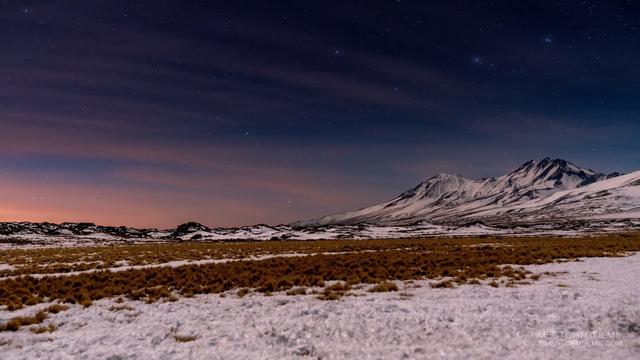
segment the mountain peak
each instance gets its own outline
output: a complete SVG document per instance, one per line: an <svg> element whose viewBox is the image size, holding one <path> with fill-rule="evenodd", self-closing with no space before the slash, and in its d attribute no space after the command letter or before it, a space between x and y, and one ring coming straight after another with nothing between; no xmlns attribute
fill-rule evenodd
<svg viewBox="0 0 640 360"><path fill-rule="evenodd" d="M569 165L573 165L574 167L579 168L578 167L563 159L557 158L553 159L549 157L547 157L538 162L537 167L540 168L544 168L550 166L557 166L561 168L565 168L569 166Z"/></svg>
<svg viewBox="0 0 640 360"><path fill-rule="evenodd" d="M463 176L456 174L443 173L439 173L429 179L430 180L434 179L441 180L454 179L458 179L463 178Z"/></svg>
<svg viewBox="0 0 640 360"><path fill-rule="evenodd" d="M539 161L531 160L524 163L510 174L514 174L519 172L535 170L536 171L542 171L546 169L550 169L555 166L558 170L568 172L578 173L583 172L588 175L593 175L597 173L589 169L578 166L564 159L557 158L546 157Z"/></svg>
<svg viewBox="0 0 640 360"><path fill-rule="evenodd" d="M529 160L524 163L520 165L519 169L525 168L533 166L540 167L544 167L550 165L564 165L570 163L564 159L558 158L545 157L539 161L533 160Z"/></svg>
<svg viewBox="0 0 640 360"><path fill-rule="evenodd" d="M535 161L531 160L524 163L517 169L507 175L506 178L516 184L516 188L534 187L536 191L543 190L547 191L549 190L553 191L579 187L604 179L606 175L576 165L564 159L556 158L546 157L539 161Z"/></svg>

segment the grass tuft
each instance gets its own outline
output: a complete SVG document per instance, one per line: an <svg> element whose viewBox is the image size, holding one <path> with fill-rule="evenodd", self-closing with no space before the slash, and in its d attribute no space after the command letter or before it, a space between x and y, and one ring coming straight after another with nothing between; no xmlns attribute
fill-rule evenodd
<svg viewBox="0 0 640 360"><path fill-rule="evenodd" d="M175 334L173 335L174 339L178 342L188 342L195 341L197 338L197 336L185 335L181 335Z"/></svg>
<svg viewBox="0 0 640 360"><path fill-rule="evenodd" d="M370 292L375 293L381 292L385 292L398 291L398 288L396 284L390 281L384 281L384 282L377 284L371 288L366 291Z"/></svg>

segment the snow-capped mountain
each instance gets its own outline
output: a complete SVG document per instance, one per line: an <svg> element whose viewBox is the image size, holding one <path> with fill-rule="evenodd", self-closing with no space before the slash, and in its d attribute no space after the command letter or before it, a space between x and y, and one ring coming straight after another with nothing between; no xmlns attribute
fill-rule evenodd
<svg viewBox="0 0 640 360"><path fill-rule="evenodd" d="M479 220L493 222L534 220L539 217L548 218L574 218L579 215L584 216L633 212L635 208L640 212L640 171L622 177L617 173L607 175L580 167L565 160L546 158L538 162L528 161L509 174L497 178L469 179L459 175L439 174L421 183L412 189L387 202L358 210L327 216L317 219L295 223L300 226L315 226L338 224L370 223L384 225L400 225L426 221L438 223L461 223ZM550 198L550 203L542 200ZM546 213L553 208L553 213Z"/></svg>
<svg viewBox="0 0 640 360"><path fill-rule="evenodd" d="M436 236L566 234L617 231L637 231L640 227L640 171L622 175L615 173L608 175L577 166L564 160L546 158L538 162L528 161L510 173L501 177L472 180L459 175L439 174L387 202L362 209L286 225L259 225L224 228L212 228L193 222L183 224L174 229L157 230L95 225L91 223L61 223L0 222L0 249L18 246L85 246L195 240L210 241L348 239L396 238Z"/></svg>

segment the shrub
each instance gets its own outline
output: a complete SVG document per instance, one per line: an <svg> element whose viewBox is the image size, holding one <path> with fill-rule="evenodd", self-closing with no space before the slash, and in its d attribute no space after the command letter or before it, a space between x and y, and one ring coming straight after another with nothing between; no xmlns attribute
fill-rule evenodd
<svg viewBox="0 0 640 360"><path fill-rule="evenodd" d="M384 282L377 284L368 290L368 292L385 292L398 291L398 287L397 286L394 282L388 281L384 281Z"/></svg>
<svg viewBox="0 0 640 360"><path fill-rule="evenodd" d="M50 324L46 326L33 327L29 330L35 334L40 334L44 333L49 332L49 333L54 331L57 330L57 326L54 324Z"/></svg>
<svg viewBox="0 0 640 360"><path fill-rule="evenodd" d="M303 287L300 287L293 289L286 292L286 294L290 296L301 295L306 295L307 293L307 289Z"/></svg>
<svg viewBox="0 0 640 360"><path fill-rule="evenodd" d="M176 341L179 342L189 342L193 341L197 339L197 336L186 335L182 335L174 334L173 336Z"/></svg>
<svg viewBox="0 0 640 360"><path fill-rule="evenodd" d="M453 288L453 281L451 280L444 280L446 281L442 281L433 283L430 284L431 288Z"/></svg>
<svg viewBox="0 0 640 360"><path fill-rule="evenodd" d="M68 307L67 305L57 304L53 304L46 308L45 311L54 314L56 314L60 312L65 311L69 308Z"/></svg>
<svg viewBox="0 0 640 360"><path fill-rule="evenodd" d="M242 298L247 295L250 291L248 288L240 288L242 289L238 290L237 295L238 297Z"/></svg>
<svg viewBox="0 0 640 360"><path fill-rule="evenodd" d="M351 286L343 282L338 282L334 284L325 288L328 291L342 292L349 291L351 288Z"/></svg>
<svg viewBox="0 0 640 360"><path fill-rule="evenodd" d="M325 291L316 297L321 300L325 300L332 301L340 299L340 298L345 294L332 291Z"/></svg>
<svg viewBox="0 0 640 360"><path fill-rule="evenodd" d="M23 326L27 326L41 323L49 317L45 311L39 311L35 316L29 317L15 317L11 319L5 324L0 326L0 331L15 331L19 330L19 328Z"/></svg>

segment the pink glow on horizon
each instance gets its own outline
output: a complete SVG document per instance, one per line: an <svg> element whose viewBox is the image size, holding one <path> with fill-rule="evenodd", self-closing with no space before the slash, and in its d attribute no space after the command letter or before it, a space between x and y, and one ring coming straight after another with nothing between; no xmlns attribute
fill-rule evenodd
<svg viewBox="0 0 640 360"><path fill-rule="evenodd" d="M0 221L91 222L104 225L166 228L170 228L186 221L197 221L209 226L236 226L260 223L280 224L343 210L342 206L357 206L366 203L367 195L363 192L347 191L347 185L344 190L326 194L318 187L322 179L307 183L301 177L291 180L285 173L271 172L256 172L251 177L244 171L222 177L184 177L167 173L123 170L115 175L115 179L126 180L123 184L117 186L107 183L80 181L69 182L53 180L47 176L26 176L22 174L3 174L0 178Z"/></svg>

